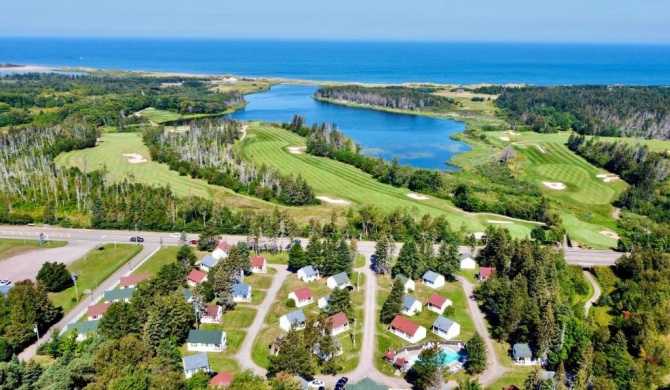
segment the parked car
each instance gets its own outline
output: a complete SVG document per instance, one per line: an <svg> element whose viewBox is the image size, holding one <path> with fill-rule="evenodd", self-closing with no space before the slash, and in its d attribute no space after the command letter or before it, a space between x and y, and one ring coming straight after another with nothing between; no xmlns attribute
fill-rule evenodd
<svg viewBox="0 0 670 390"><path fill-rule="evenodd" d="M0 286L9 286L11 283L11 281L6 279L2 279L4 280L0 280Z"/></svg>
<svg viewBox="0 0 670 390"><path fill-rule="evenodd" d="M308 387L313 388L320 388L324 386L324 384L322 381L318 380L313 380L308 383Z"/></svg>
<svg viewBox="0 0 670 390"><path fill-rule="evenodd" d="M189 241L189 244L193 246L197 246L199 243L200 242L196 239L193 239Z"/></svg>
<svg viewBox="0 0 670 390"><path fill-rule="evenodd" d="M348 381L348 378L346 377L341 377L336 384L334 389L337 390L343 390Z"/></svg>
<svg viewBox="0 0 670 390"><path fill-rule="evenodd" d="M181 233L173 233L168 237L173 238L181 238Z"/></svg>
<svg viewBox="0 0 670 390"><path fill-rule="evenodd" d="M134 237L130 237L130 242L136 242L140 243L145 241L144 240L142 237L138 236L132 236Z"/></svg>

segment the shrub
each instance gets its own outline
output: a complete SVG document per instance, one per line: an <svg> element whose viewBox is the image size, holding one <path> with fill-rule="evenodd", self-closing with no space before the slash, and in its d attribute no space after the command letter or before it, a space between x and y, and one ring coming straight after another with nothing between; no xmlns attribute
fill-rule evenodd
<svg viewBox="0 0 670 390"><path fill-rule="evenodd" d="M59 292L73 285L73 281L64 263L53 262L45 262L37 275L36 280L49 292Z"/></svg>

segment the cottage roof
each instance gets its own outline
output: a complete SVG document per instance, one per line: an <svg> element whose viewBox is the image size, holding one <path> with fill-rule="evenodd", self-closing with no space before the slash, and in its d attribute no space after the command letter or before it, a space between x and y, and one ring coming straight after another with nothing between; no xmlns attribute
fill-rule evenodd
<svg viewBox="0 0 670 390"><path fill-rule="evenodd" d="M233 284L233 292L234 296L246 296L250 294L251 287L249 285L245 284Z"/></svg>
<svg viewBox="0 0 670 390"><path fill-rule="evenodd" d="M207 274L196 269L194 269L187 275L187 280L197 283L200 283L206 278Z"/></svg>
<svg viewBox="0 0 670 390"><path fill-rule="evenodd" d="M526 358L531 359L532 357L532 352L528 344L524 344L518 343L513 346L514 355L519 358Z"/></svg>
<svg viewBox="0 0 670 390"><path fill-rule="evenodd" d="M133 288L127 288L125 289L111 290L105 291L104 296L104 301L112 301L123 300L132 298L132 295L135 289Z"/></svg>
<svg viewBox="0 0 670 390"><path fill-rule="evenodd" d="M346 389L349 390L388 390L388 386L380 385L375 382L369 378L365 377L356 384L347 384Z"/></svg>
<svg viewBox="0 0 670 390"><path fill-rule="evenodd" d="M434 283L441 275L435 272L431 271L427 271L422 277L422 279Z"/></svg>
<svg viewBox="0 0 670 390"><path fill-rule="evenodd" d="M208 358L206 353L193 354L195 355L186 356L182 358L182 362L185 370L187 371L191 371L199 369L208 367L209 363Z"/></svg>
<svg viewBox="0 0 670 390"><path fill-rule="evenodd" d="M217 264L218 260L217 260L213 257L211 255L207 254L201 259L200 264L202 266L204 266L208 268L212 268L213 267Z"/></svg>
<svg viewBox="0 0 670 390"><path fill-rule="evenodd" d="M202 344L220 344L222 339L225 335L225 331L213 330L197 330L191 329L188 334L187 343Z"/></svg>
<svg viewBox="0 0 670 390"><path fill-rule="evenodd" d="M435 328L441 331L446 333L455 323L455 322L447 318L442 316L438 316L438 318L434 321L433 326Z"/></svg>
<svg viewBox="0 0 670 390"><path fill-rule="evenodd" d="M385 358L392 361L395 357L395 352L394 350L389 348L386 352L385 351L384 358Z"/></svg>
<svg viewBox="0 0 670 390"><path fill-rule="evenodd" d="M338 286L346 284L350 282L348 275L344 272L342 272L331 276Z"/></svg>
<svg viewBox="0 0 670 390"><path fill-rule="evenodd" d="M403 284L404 285L408 283L409 279L407 276L400 274L399 274L394 278L396 279L400 279Z"/></svg>
<svg viewBox="0 0 670 390"><path fill-rule="evenodd" d="M427 304L429 304L440 308L447 302L447 298L445 298L435 293L431 295L431 296L427 302Z"/></svg>
<svg viewBox="0 0 670 390"><path fill-rule="evenodd" d="M288 320L290 324L301 324L305 322L306 322L306 318L302 310L296 310L296 311L286 314L285 316Z"/></svg>
<svg viewBox="0 0 670 390"><path fill-rule="evenodd" d="M217 305L206 305L204 312L204 316L211 317L217 317L221 308L221 306Z"/></svg>
<svg viewBox="0 0 670 390"><path fill-rule="evenodd" d="M308 277L313 276L318 274L318 271L316 270L310 265L311 266L306 266L300 269L298 272L302 272L303 273Z"/></svg>
<svg viewBox="0 0 670 390"><path fill-rule="evenodd" d="M474 260L470 254L468 253L461 253L459 256L459 257L461 261L468 259L472 259Z"/></svg>
<svg viewBox="0 0 670 390"><path fill-rule="evenodd" d="M221 371L215 376L210 380L210 386L213 387L225 387L229 386L232 382L233 378L232 374L226 371Z"/></svg>
<svg viewBox="0 0 670 390"><path fill-rule="evenodd" d="M496 271L496 268L494 267L480 267L479 270L479 274L481 278L489 278L492 274L492 273Z"/></svg>
<svg viewBox="0 0 670 390"><path fill-rule="evenodd" d="M313 297L312 293L310 289L306 287L303 287L298 289L293 292L296 296L299 301L309 300Z"/></svg>
<svg viewBox="0 0 670 390"><path fill-rule="evenodd" d="M183 288L183 295L186 301L188 302L192 297L192 293L190 289Z"/></svg>
<svg viewBox="0 0 670 390"><path fill-rule="evenodd" d="M266 260L264 257L262 257L256 256L258 257L252 257L250 260L252 269L253 268L262 268L265 266Z"/></svg>
<svg viewBox="0 0 670 390"><path fill-rule="evenodd" d="M405 318L400 315L396 315L390 325L393 328L403 332L411 336L414 336L420 326L417 324Z"/></svg>
<svg viewBox="0 0 670 390"><path fill-rule="evenodd" d="M97 331L100 320L94 320L92 321L88 321L75 323L68 326L68 327L72 329L76 329L78 334L83 334L95 332Z"/></svg>
<svg viewBox="0 0 670 390"><path fill-rule="evenodd" d="M227 243L223 241L222 241L215 247L215 251L217 249L224 251L226 253L230 252L231 248L232 250L232 245Z"/></svg>
<svg viewBox="0 0 670 390"><path fill-rule="evenodd" d="M111 303L97 303L99 304L90 305L87 310L87 316L90 317L96 317L102 315L104 315L108 309L111 305Z"/></svg>
<svg viewBox="0 0 670 390"><path fill-rule="evenodd" d="M325 296L324 296L321 298L319 299L323 299L327 304L330 301L331 297L331 295L329 294Z"/></svg>
<svg viewBox="0 0 670 390"><path fill-rule="evenodd" d="M331 325L331 329L337 329L346 325L350 322L349 321L345 314L343 312L339 312L327 318L323 321L328 322L330 322Z"/></svg>
<svg viewBox="0 0 670 390"><path fill-rule="evenodd" d="M417 301L412 297L408 295L404 295L404 309L406 310L410 310Z"/></svg>
<svg viewBox="0 0 670 390"><path fill-rule="evenodd" d="M135 286L141 282L150 279L150 275L145 273L146 274L140 274L121 277L120 282L120 286L122 287L126 287Z"/></svg>

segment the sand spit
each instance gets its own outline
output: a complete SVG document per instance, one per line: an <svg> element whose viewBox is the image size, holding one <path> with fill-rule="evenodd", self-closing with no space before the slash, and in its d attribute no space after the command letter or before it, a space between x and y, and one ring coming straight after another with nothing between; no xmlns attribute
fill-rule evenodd
<svg viewBox="0 0 670 390"><path fill-rule="evenodd" d="M144 163L148 161L142 154L134 153L130 153L132 154L123 154L124 157L127 157L128 162L132 164Z"/></svg>
<svg viewBox="0 0 670 390"><path fill-rule="evenodd" d="M551 189L556 190L562 190L566 189L566 185L560 182L549 182L543 181L542 184Z"/></svg>
<svg viewBox="0 0 670 390"><path fill-rule="evenodd" d="M428 196L412 193L410 193L406 195L412 199L419 200L428 200L429 198Z"/></svg>
<svg viewBox="0 0 670 390"><path fill-rule="evenodd" d="M317 196L316 198L330 204L344 205L348 205L351 203L350 202L340 199L333 199L329 197L325 196Z"/></svg>

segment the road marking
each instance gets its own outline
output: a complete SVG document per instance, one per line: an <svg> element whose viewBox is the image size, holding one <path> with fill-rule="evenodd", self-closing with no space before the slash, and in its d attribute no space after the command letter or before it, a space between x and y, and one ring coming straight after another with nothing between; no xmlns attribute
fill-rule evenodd
<svg viewBox="0 0 670 390"><path fill-rule="evenodd" d="M100 237L102 238L100 239L104 239L106 236L106 235L104 235Z"/></svg>

